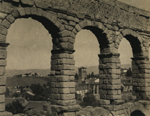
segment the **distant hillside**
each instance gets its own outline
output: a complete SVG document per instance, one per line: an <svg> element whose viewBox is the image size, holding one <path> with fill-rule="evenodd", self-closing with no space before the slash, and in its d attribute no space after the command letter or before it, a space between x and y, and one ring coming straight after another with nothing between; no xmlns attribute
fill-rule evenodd
<svg viewBox="0 0 150 116"><path fill-rule="evenodd" d="M45 84L50 81L50 78L49 77L45 78L47 77L7 77L6 80L6 85L7 87L22 86L29 86L27 85L31 86L33 84L38 84L39 83L41 85Z"/></svg>
<svg viewBox="0 0 150 116"><path fill-rule="evenodd" d="M121 64L122 69L123 68L125 68L129 69L129 66L131 69L131 64Z"/></svg>
<svg viewBox="0 0 150 116"><path fill-rule="evenodd" d="M33 69L21 70L7 69L6 72L6 77L11 77L15 75L16 74L21 74L30 73L31 72L40 74L45 76L46 75L50 74L50 69ZM94 72L94 74L98 74L99 73L99 69L98 66L89 66L91 67L86 67L87 69L87 74ZM127 68L127 70L130 66L131 68L131 64L122 64L121 67L123 68ZM75 68L76 73L78 73L78 67Z"/></svg>
<svg viewBox="0 0 150 116"><path fill-rule="evenodd" d="M50 74L50 69L32 69L22 70L8 69L6 71L6 75L5 73L6 77L11 77L15 75L16 74L23 74L32 72L33 73L37 73L45 76L46 75Z"/></svg>
<svg viewBox="0 0 150 116"><path fill-rule="evenodd" d="M91 67L86 67L87 69L87 74L91 73L90 74L93 72L95 73L93 74L99 74L99 67L97 66L89 66ZM131 64L121 64L122 69L123 68L127 68L127 70L130 66L131 68ZM78 73L78 67L76 67L75 71L76 69L76 73Z"/></svg>

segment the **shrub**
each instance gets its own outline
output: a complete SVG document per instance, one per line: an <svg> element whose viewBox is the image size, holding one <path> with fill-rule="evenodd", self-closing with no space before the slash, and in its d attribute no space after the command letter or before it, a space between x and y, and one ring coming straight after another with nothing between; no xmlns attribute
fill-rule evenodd
<svg viewBox="0 0 150 116"><path fill-rule="evenodd" d="M17 100L16 101L12 101L14 102L8 104L7 106L6 104L6 111L12 112L13 114L24 113L24 108L26 107L23 107L21 103Z"/></svg>
<svg viewBox="0 0 150 116"><path fill-rule="evenodd" d="M86 93L84 98L83 99L83 103L82 101L80 105L84 107L85 106L91 106L95 107L98 106L98 103L94 95L90 93Z"/></svg>
<svg viewBox="0 0 150 116"><path fill-rule="evenodd" d="M128 77L133 75L132 74L131 68L129 68L126 73L126 77L127 75Z"/></svg>
<svg viewBox="0 0 150 116"><path fill-rule="evenodd" d="M79 94L75 93L75 99L81 101L82 101L82 97L81 94Z"/></svg>
<svg viewBox="0 0 150 116"><path fill-rule="evenodd" d="M30 88L34 94L39 95L41 95L44 89L40 84L32 84L30 87Z"/></svg>

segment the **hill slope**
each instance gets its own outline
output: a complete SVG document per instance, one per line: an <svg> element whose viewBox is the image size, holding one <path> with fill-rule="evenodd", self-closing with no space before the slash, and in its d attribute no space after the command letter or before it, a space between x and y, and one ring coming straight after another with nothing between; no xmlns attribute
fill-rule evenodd
<svg viewBox="0 0 150 116"><path fill-rule="evenodd" d="M33 69L21 70L7 69L6 71L6 75L5 73L6 77L11 77L15 75L16 74L21 74L30 73L31 72L40 74L45 76L46 75L50 74L50 69ZM98 74L99 73L99 69L98 66L89 66L91 67L86 67L87 69L87 74L94 72L94 74ZM122 64L121 67L126 68L132 67L131 66L131 64ZM78 73L78 67L75 68L76 73Z"/></svg>
<svg viewBox="0 0 150 116"><path fill-rule="evenodd" d="M33 72L33 73L37 73L42 75L46 75L50 74L50 69L32 69L22 70L8 69L6 71L6 75L5 73L6 77L11 77L15 75L16 74L23 74Z"/></svg>
<svg viewBox="0 0 150 116"><path fill-rule="evenodd" d="M31 86L33 84L41 84L39 85L48 84L46 83L50 81L50 78L46 77L48 78L44 77L7 77L6 80L6 85L7 87L22 86L29 86L27 85Z"/></svg>

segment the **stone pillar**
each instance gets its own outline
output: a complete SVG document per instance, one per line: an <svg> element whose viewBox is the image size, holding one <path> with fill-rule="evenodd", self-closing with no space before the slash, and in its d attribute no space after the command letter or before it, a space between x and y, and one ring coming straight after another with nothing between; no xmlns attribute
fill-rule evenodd
<svg viewBox="0 0 150 116"><path fill-rule="evenodd" d="M147 57L143 58L145 57L135 57L137 58L132 58L132 70L133 86L133 91L137 94L135 95L139 98L137 99L150 99L150 62Z"/></svg>
<svg viewBox="0 0 150 116"><path fill-rule="evenodd" d="M99 85L97 85L97 94L99 94Z"/></svg>
<svg viewBox="0 0 150 116"><path fill-rule="evenodd" d="M95 85L95 94L97 94L97 85Z"/></svg>
<svg viewBox="0 0 150 116"><path fill-rule="evenodd" d="M120 70L120 60L119 58L120 54L116 53L101 53L99 56L99 80L100 78L99 84L100 82L99 86L100 90L99 89L100 94L100 98L102 99L111 100L116 100L121 99L121 87Z"/></svg>
<svg viewBox="0 0 150 116"><path fill-rule="evenodd" d="M91 91L89 92L93 93L93 85L91 83L90 88Z"/></svg>
<svg viewBox="0 0 150 116"><path fill-rule="evenodd" d="M95 94L95 89L96 89L94 84L93 87L93 94Z"/></svg>
<svg viewBox="0 0 150 116"><path fill-rule="evenodd" d="M5 97L6 87L6 83L5 68L6 64L7 52L6 50L8 45L10 44L6 43L0 43L0 115L13 115L11 113L7 112L5 112Z"/></svg>
<svg viewBox="0 0 150 116"><path fill-rule="evenodd" d="M52 103L52 109L53 113L54 111L58 113L58 114L61 113L60 115L67 111L68 112L76 113L74 112L78 110L79 110L79 105L76 105L75 94L75 65L74 67L75 61L72 59L74 58L73 53L73 51L53 50L52 49L51 66L51 98L53 98ZM73 113L72 115L74 115Z"/></svg>

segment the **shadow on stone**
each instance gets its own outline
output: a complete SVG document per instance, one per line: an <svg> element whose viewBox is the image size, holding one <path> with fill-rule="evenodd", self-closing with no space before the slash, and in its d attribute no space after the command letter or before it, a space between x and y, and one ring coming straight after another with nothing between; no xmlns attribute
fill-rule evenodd
<svg viewBox="0 0 150 116"><path fill-rule="evenodd" d="M139 110L134 110L136 111L132 112L130 116L146 116Z"/></svg>

